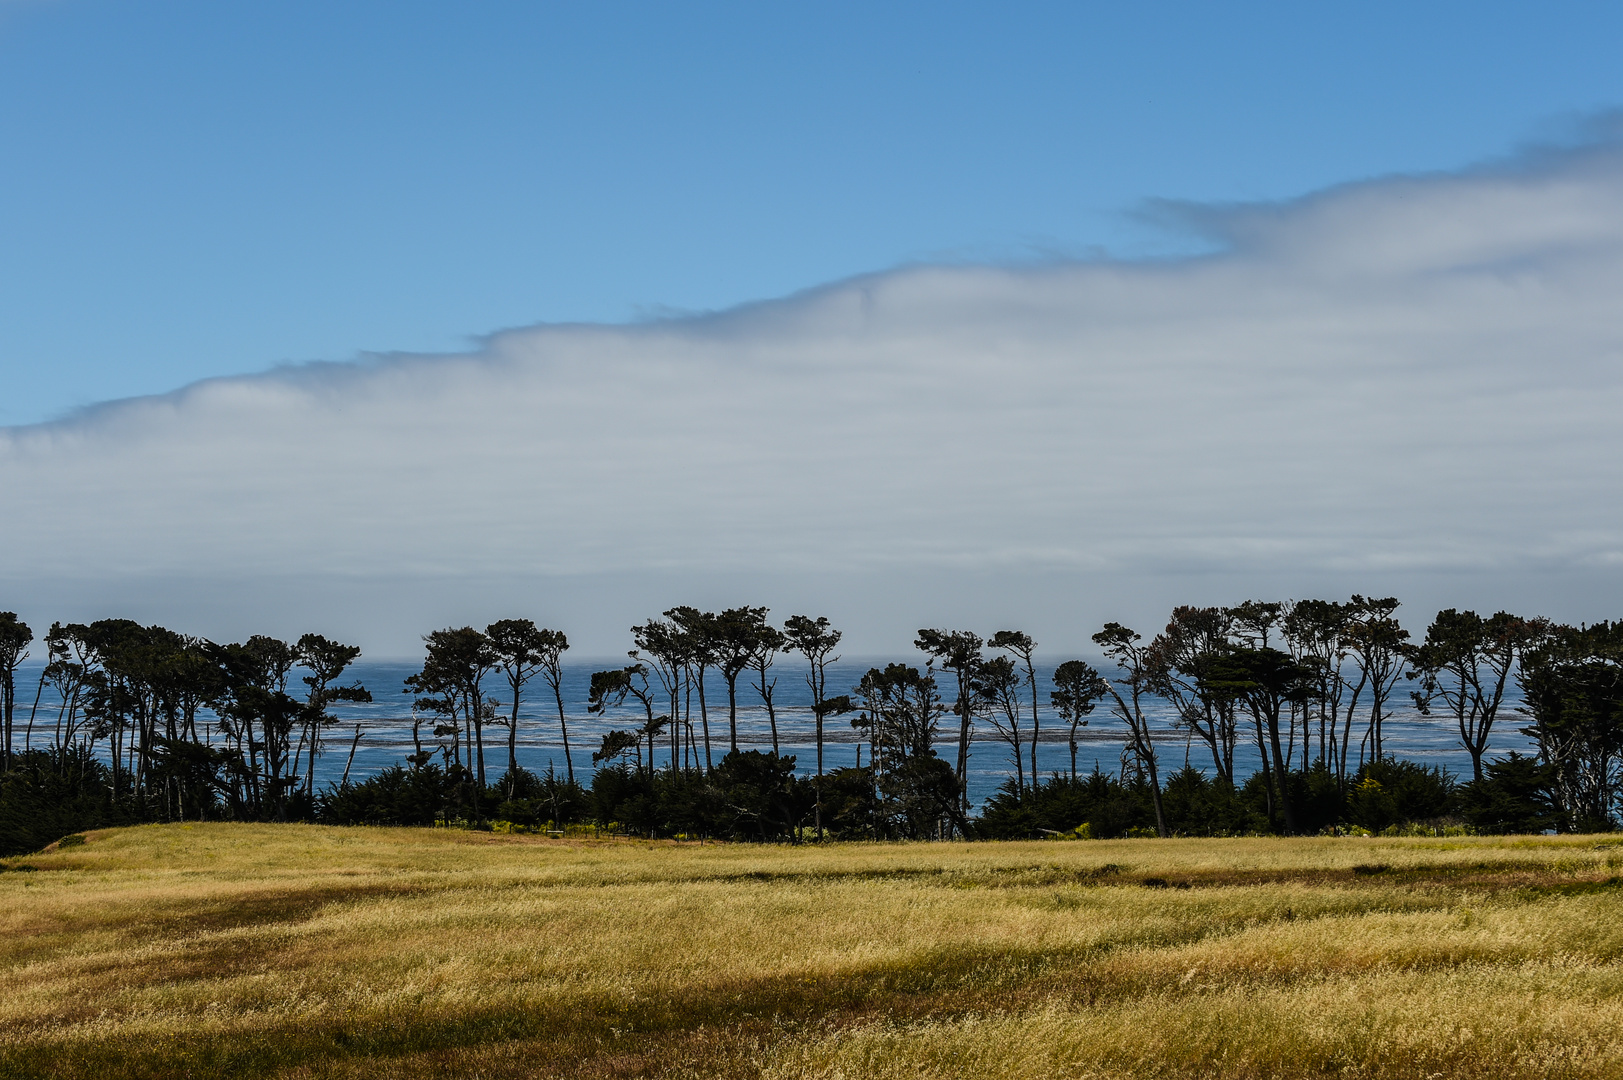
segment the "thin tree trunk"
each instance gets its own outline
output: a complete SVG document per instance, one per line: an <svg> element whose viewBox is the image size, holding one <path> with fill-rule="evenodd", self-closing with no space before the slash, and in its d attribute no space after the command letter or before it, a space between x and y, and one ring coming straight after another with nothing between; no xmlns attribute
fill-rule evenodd
<svg viewBox="0 0 1623 1080"><path fill-rule="evenodd" d="M516 677L509 680L513 698L510 716L508 745L509 755L509 766L508 771L511 791L511 784L515 783L518 769L516 758L516 741L522 683L521 679Z"/></svg>
<svg viewBox="0 0 1623 1080"><path fill-rule="evenodd" d="M703 732L703 740L705 752L705 769L707 773L713 771L713 764L710 729L708 723L707 705L706 700L704 678L705 667L701 664L698 669L697 685L701 710L701 720Z"/></svg>
<svg viewBox="0 0 1623 1080"><path fill-rule="evenodd" d="M1033 724L1033 735L1031 749L1031 766L1032 788L1035 793L1037 787L1039 775L1037 756L1040 730L1040 722L1038 712L1038 693L1036 684L1034 668L1028 656L1026 665L1028 673L1028 684L1031 692Z"/></svg>
<svg viewBox="0 0 1623 1080"><path fill-rule="evenodd" d="M340 787L347 787L350 773L356 751L363 732L360 724L357 724L353 741L348 756Z"/></svg>
<svg viewBox="0 0 1623 1080"><path fill-rule="evenodd" d="M573 767L568 738L567 721L561 695L561 671L549 674L549 681L555 693L555 698L560 724L564 751L566 759L566 773L569 783L574 784Z"/></svg>
<svg viewBox="0 0 1623 1080"><path fill-rule="evenodd" d="M736 676L727 679L728 689L730 748L731 752L736 754L738 750L737 728L736 693Z"/></svg>

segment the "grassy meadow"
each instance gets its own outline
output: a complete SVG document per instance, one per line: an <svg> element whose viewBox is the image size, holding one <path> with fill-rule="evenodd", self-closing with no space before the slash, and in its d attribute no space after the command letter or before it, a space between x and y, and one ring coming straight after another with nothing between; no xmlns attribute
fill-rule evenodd
<svg viewBox="0 0 1623 1080"><path fill-rule="evenodd" d="M458 831L203 824L105 830L80 843L0 862L0 1076L534 1077L538 1076L993 1077L1615 1077L1623 1074L1623 845L1607 837L1398 839L1330 838L770 847L544 839Z"/></svg>

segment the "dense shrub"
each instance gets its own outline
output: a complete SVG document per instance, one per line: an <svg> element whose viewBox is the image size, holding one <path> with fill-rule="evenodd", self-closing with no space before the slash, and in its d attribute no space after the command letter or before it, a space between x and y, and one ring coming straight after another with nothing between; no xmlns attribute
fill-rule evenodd
<svg viewBox="0 0 1623 1080"><path fill-rule="evenodd" d="M446 769L432 763L408 767L396 765L385 769L361 782L331 787L316 801L315 817L323 823L341 825L403 825L424 826L457 819L471 820L475 815L473 778L467 769L454 765Z"/></svg>
<svg viewBox="0 0 1623 1080"><path fill-rule="evenodd" d="M115 802L112 796L112 780L109 769L90 755L71 751L61 756L45 750L14 754L11 770L0 779L0 857L32 852L69 834L95 828L128 824L143 819L132 809Z"/></svg>
<svg viewBox="0 0 1623 1080"><path fill-rule="evenodd" d="M1451 815L1456 808L1455 796L1456 785L1452 776L1440 767L1429 767L1409 760L1386 758L1365 764L1350 782L1347 800L1347 820L1372 832L1379 832L1393 825L1434 820Z"/></svg>
<svg viewBox="0 0 1623 1080"><path fill-rule="evenodd" d="M1555 779L1554 770L1539 764L1536 759L1511 752L1508 757L1487 764L1484 779L1462 785L1458 791L1458 806L1462 817L1478 831L1488 833L1538 833L1555 826L1561 818L1548 790Z"/></svg>

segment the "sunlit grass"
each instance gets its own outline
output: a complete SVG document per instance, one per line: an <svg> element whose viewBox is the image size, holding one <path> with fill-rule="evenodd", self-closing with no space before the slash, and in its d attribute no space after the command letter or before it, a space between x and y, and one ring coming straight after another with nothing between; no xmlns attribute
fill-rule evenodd
<svg viewBox="0 0 1623 1080"><path fill-rule="evenodd" d="M546 840L451 831L189 824L110 831L58 851L6 861L0 880L0 1074L24 1076L464 1076L627 1075L918 1076L1622 1076L1623 922L1617 882L1623 850L1605 838L1208 840L766 847Z"/></svg>

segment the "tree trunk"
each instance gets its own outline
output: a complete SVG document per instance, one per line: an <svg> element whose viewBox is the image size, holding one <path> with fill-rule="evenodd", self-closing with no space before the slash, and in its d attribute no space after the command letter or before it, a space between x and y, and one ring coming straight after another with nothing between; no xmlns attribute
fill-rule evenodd
<svg viewBox="0 0 1623 1080"><path fill-rule="evenodd" d="M727 678L729 714L730 746L731 752L736 754L738 750L736 706L736 675Z"/></svg>
<svg viewBox="0 0 1623 1080"><path fill-rule="evenodd" d="M554 691L566 761L566 773L569 783L574 784L573 768L568 739L567 724L564 707L561 696L561 672L557 672L549 680Z"/></svg>
<svg viewBox="0 0 1623 1080"><path fill-rule="evenodd" d="M510 786L515 783L518 769L516 758L516 739L522 682L520 678L509 679L513 698L510 716L508 745L509 755L509 763L508 774Z"/></svg>
<svg viewBox="0 0 1623 1080"><path fill-rule="evenodd" d="M1284 766L1284 759L1281 752L1278 711L1276 707L1270 713L1268 719L1268 732L1275 761L1274 777L1283 816L1286 835L1294 835L1296 831L1295 819L1288 789L1289 781L1289 772Z"/></svg>
<svg viewBox="0 0 1623 1080"><path fill-rule="evenodd" d="M705 667L701 664L698 670L697 686L701 711L701 720L706 763L705 768L707 774L713 770L713 764L710 729L708 723L707 706L705 692L704 677Z"/></svg>

